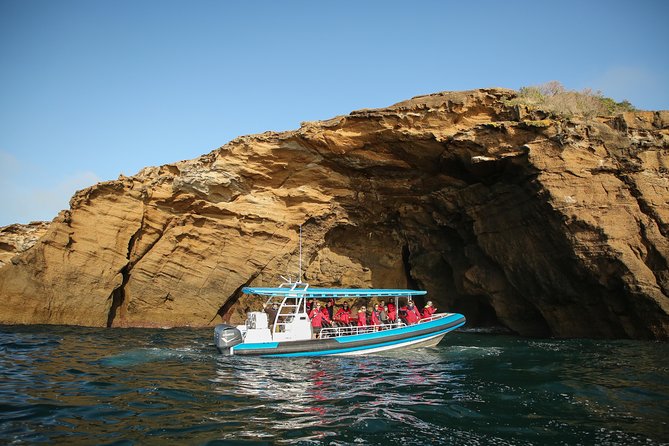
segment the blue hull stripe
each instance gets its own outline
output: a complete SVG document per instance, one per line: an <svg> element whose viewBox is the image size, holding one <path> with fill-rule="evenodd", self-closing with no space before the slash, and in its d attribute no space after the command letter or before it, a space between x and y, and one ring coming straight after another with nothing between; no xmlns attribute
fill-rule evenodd
<svg viewBox="0 0 669 446"><path fill-rule="evenodd" d="M274 354L260 355L266 357L292 357L315 356L320 356L338 354L342 353L367 350L376 348L406 343L431 337L447 333L464 325L464 321L463 323L446 329L419 336L395 341L380 343L357 347L336 349L320 351L305 352L278 354Z"/></svg>
<svg viewBox="0 0 669 446"><path fill-rule="evenodd" d="M241 350L247 350L270 349L274 349L278 347L279 343L277 342L267 342L265 343L247 343L249 344L242 343L232 348L236 351Z"/></svg>

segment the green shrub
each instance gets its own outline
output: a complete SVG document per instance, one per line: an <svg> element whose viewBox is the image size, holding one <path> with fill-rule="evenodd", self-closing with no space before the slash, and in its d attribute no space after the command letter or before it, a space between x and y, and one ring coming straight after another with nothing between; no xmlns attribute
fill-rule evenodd
<svg viewBox="0 0 669 446"><path fill-rule="evenodd" d="M510 105L523 105L544 110L560 116L567 116L582 115L586 117L592 117L600 115L611 115L623 112L636 110L634 106L627 100L619 102L605 96L599 91L594 91L587 89L580 91L566 90L560 82L551 81L541 85L522 87L517 97L509 102Z"/></svg>

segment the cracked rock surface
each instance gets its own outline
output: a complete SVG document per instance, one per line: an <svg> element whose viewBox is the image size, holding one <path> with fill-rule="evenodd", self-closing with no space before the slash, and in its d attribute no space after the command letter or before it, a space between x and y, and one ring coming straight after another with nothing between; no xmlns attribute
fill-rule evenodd
<svg viewBox="0 0 669 446"><path fill-rule="evenodd" d="M0 227L0 268L8 263L19 253L26 251L34 245L41 236L45 234L49 226L48 222L35 221L28 224L16 224Z"/></svg>
<svg viewBox="0 0 669 446"><path fill-rule="evenodd" d="M1 323L36 323L126 327L208 326L224 320L239 323L248 309L260 309L263 303L239 294L243 285L274 286L282 275L298 275L298 225L303 225L303 276L315 286L424 288L439 309L465 313L471 326L499 325L525 336L669 339L669 112L637 112L593 119L554 117L540 111L506 104L517 93L502 88L462 92L446 92L413 98L386 108L362 110L325 121L304 123L299 130L241 137L197 159L143 169L137 175L95 185L76 194L36 243L0 265Z"/></svg>

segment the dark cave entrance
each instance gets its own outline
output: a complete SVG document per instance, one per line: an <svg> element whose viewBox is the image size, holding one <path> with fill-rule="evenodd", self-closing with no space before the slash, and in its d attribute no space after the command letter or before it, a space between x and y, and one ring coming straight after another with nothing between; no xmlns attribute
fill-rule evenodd
<svg viewBox="0 0 669 446"><path fill-rule="evenodd" d="M498 319L495 309L489 302L487 296L461 296L456 298L450 311L457 312L465 315L467 322L467 327L472 328L499 327L503 326Z"/></svg>

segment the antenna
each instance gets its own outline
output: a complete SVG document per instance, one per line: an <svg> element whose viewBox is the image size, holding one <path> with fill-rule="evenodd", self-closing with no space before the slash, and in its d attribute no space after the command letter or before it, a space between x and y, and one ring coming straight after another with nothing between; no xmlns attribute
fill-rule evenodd
<svg viewBox="0 0 669 446"><path fill-rule="evenodd" d="M302 281L302 226L300 223L299 228L299 271L298 282L301 283Z"/></svg>

